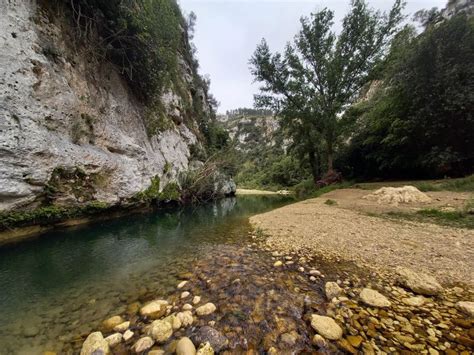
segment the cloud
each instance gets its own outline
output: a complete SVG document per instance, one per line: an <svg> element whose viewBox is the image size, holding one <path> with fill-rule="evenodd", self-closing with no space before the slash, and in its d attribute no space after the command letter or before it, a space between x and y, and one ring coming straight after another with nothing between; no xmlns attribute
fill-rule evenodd
<svg viewBox="0 0 474 355"><path fill-rule="evenodd" d="M239 107L253 107L253 95L258 92L258 84L252 84L253 79L249 72L248 61L260 40L265 37L272 50L282 50L286 42L290 42L299 29L299 20L301 16L306 16L315 11L327 7L335 11L335 29L340 28L340 21L349 8L349 0L316 1L304 0L283 1L269 0L241 0L237 1L225 0L181 0L180 4L184 12L194 11L197 16L196 32L194 42L198 50L197 54L200 64L200 73L209 74L211 79L211 91L221 104L219 108L220 112ZM405 13L412 14L419 9L444 6L445 1L439 0L412 0L407 2ZM386 0L373 0L369 2L372 7L383 10L388 10L391 6L391 2Z"/></svg>

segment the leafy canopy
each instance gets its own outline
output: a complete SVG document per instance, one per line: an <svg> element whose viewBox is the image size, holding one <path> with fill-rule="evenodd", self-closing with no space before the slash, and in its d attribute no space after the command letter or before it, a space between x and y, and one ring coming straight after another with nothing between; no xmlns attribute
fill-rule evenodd
<svg viewBox="0 0 474 355"><path fill-rule="evenodd" d="M335 146L342 130L340 116L344 111L356 98L362 86L366 83L373 68L382 59L402 17L401 13L404 3L400 0L396 0L391 10L386 14L369 8L364 0L352 0L350 10L343 20L341 33L337 34L332 30L333 24L334 12L326 8L301 19L301 29L294 39L293 43L288 43L283 53L272 54L265 39L259 44L250 60L251 71L256 81L262 83L260 94L255 96L256 106L272 108L289 125L297 127L295 135L302 141L308 154L314 154L318 150L314 148L324 142L324 152L327 158L327 169L332 171L332 160Z"/></svg>

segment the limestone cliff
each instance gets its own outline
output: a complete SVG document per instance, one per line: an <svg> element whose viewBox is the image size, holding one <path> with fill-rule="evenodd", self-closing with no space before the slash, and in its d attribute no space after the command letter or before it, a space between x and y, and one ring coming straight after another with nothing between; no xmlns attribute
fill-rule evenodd
<svg viewBox="0 0 474 355"><path fill-rule="evenodd" d="M178 173L187 169L190 162L190 146L200 144L198 126L194 118L184 117L179 95L169 89L162 97L161 103L172 121L171 125L153 135L148 134L145 123L146 108L136 97L119 71L109 62L95 60L72 48L71 40L60 20L53 19L34 1L1 1L0 9L0 210L24 207L36 207L48 199L50 203L66 205L98 200L113 204L125 201L150 186L152 178L159 177L163 185L175 179ZM180 57L180 68L184 82L189 84L185 93L189 98L203 100L205 115L211 111L203 88L192 87L191 70L184 59Z"/></svg>

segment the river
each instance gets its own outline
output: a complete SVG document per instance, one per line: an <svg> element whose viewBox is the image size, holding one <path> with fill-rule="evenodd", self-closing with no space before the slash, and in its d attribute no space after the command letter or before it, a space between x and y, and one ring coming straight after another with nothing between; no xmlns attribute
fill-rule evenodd
<svg viewBox="0 0 474 355"><path fill-rule="evenodd" d="M147 214L129 216L67 230L49 232L39 238L0 249L0 353L33 354L48 350L60 352L73 352L74 339L93 330L104 319L111 315L124 312L128 304L138 300L144 300L159 296L163 297L174 291L182 273L193 273L197 264L205 259L208 272L212 275L212 268L219 268L219 264L224 263L227 255L237 253L249 240L250 227L247 220L250 215L266 211L288 203L292 199L281 196L243 196L235 198L229 198L205 205L176 210L162 210Z"/></svg>

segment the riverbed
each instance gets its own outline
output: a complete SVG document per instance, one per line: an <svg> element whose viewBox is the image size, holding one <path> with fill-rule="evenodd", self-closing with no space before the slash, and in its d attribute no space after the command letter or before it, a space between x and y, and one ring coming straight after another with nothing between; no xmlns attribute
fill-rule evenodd
<svg viewBox="0 0 474 355"><path fill-rule="evenodd" d="M147 214L131 216L72 229L47 233L37 239L0 249L0 308L1 312L0 337L0 353L17 353L34 354L47 350L59 352L71 350L71 342L80 335L91 331L107 316L124 310L127 305L140 299L167 295L175 289L180 274L192 272L195 264L206 258L227 253L229 248L238 248L248 241L250 228L248 221L248 216L278 207L290 202L292 198L276 196L246 196L225 199L206 205L176 210L162 210Z"/></svg>

